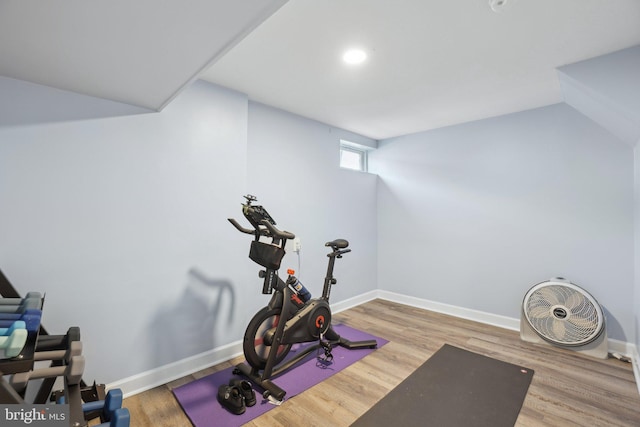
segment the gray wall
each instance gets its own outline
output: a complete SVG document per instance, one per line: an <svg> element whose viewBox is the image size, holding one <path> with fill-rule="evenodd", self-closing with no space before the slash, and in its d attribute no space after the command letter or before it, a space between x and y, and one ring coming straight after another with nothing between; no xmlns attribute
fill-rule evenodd
<svg viewBox="0 0 640 427"><path fill-rule="evenodd" d="M637 146L640 141L640 80L637 73L640 68L640 46L634 46L629 48L576 63L567 65L559 68L559 77L565 101L630 145L634 148L635 180L634 180L636 204L635 209L635 273L634 320L635 334L628 339L637 345L640 341L640 261L638 256L640 249L640 180L638 169L640 159Z"/></svg>
<svg viewBox="0 0 640 427"><path fill-rule="evenodd" d="M633 156L631 148L564 103L549 107L382 141L371 162L373 170L379 174L378 202L379 236L378 282L381 289L462 307L518 318L523 296L531 285L561 275L590 291L608 313L610 338L633 340L633 289L634 285L633 244Z"/></svg>
<svg viewBox="0 0 640 427"><path fill-rule="evenodd" d="M302 239L302 274L312 292L319 294L326 260L323 244L336 236L351 239L354 252L343 259L335 271L340 281L332 298L335 302L376 288L375 176L338 170L339 131L280 111L250 104L246 96L203 82L197 82L160 113L96 119L34 124L30 117L14 117L14 122L30 124L0 127L0 267L22 294L32 290L47 293L43 323L53 333L64 333L69 326L80 326L87 360L86 379L110 383L241 339L249 319L269 298L261 294L256 265L247 258L250 238L237 232L225 219L241 216L240 205L246 192L255 193L283 227L299 234ZM65 110L65 102L73 97L73 111L82 100L64 93L55 103L55 93L47 91L50 106ZM63 117L46 113L47 121Z"/></svg>
<svg viewBox="0 0 640 427"><path fill-rule="evenodd" d="M2 205L0 224L0 267L22 294L30 290L47 292L43 322L52 333L64 333L69 326L80 325L87 359L87 379L110 382L238 339L243 326L234 322L229 330L210 328L219 315L227 320L230 296L223 294L225 313L210 313L224 284L238 285L239 255L245 249L225 219L245 189L247 102L246 96L198 82L161 113L113 118L0 128L0 198ZM191 271L200 272L199 280Z"/></svg>
<svg viewBox="0 0 640 427"><path fill-rule="evenodd" d="M113 101L93 97L24 81L0 76L0 127L38 124L131 115L149 113L154 112L151 110Z"/></svg>
<svg viewBox="0 0 640 427"><path fill-rule="evenodd" d="M321 293L323 280L326 274L327 251L324 244L332 239L343 238L349 240L352 252L337 261L335 272L338 283L332 290L332 301L338 301L377 289L377 272L375 266L377 254L376 175L339 168L339 149L340 139L369 144L374 142L357 135L256 103L249 103L249 128L248 191L257 196L281 227L296 234L301 239L302 249L299 259L301 268L299 278L315 296ZM283 262L283 267L297 269L298 257L290 251Z"/></svg>
<svg viewBox="0 0 640 427"><path fill-rule="evenodd" d="M0 267L22 293L32 290L47 292L44 323L53 333L62 333L71 325L81 326L88 362L86 378L109 383L241 339L249 318L269 298L261 294L256 265L247 258L249 239L232 228L225 218L241 216L242 194L254 193L284 229L297 233L303 243L301 256L288 252L283 266L299 269L301 279L314 294L319 294L326 264L324 242L338 237L350 240L353 251L338 262L332 300L338 302L378 288L421 298L518 318L523 293L533 284L561 274L590 291L607 309L611 337L636 342L640 286L633 276L634 175L632 149L564 104L383 141L370 160L378 176L338 168L339 139L373 145L371 140L247 100L246 96L199 81L160 113L0 127ZM64 109L68 95L50 105ZM14 123L30 123L34 120L17 117Z"/></svg>

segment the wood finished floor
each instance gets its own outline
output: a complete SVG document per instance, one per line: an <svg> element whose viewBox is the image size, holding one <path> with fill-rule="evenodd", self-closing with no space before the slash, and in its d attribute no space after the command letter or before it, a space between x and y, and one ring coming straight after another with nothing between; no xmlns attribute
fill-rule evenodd
<svg viewBox="0 0 640 427"><path fill-rule="evenodd" d="M516 425L521 427L534 426L640 426L640 398L633 374L632 365L615 359L601 360L544 344L532 344L521 341L518 332L508 330L382 300L375 300L334 315L333 323L343 323L389 340L388 344L323 382L284 403L246 425L251 427L296 426L348 426L415 370L445 343L508 362L534 369L535 373ZM124 405L131 411L132 427L187 427L192 425L171 393L173 388L241 362L242 357L207 369L126 399ZM424 426L429 424L427 413Z"/></svg>

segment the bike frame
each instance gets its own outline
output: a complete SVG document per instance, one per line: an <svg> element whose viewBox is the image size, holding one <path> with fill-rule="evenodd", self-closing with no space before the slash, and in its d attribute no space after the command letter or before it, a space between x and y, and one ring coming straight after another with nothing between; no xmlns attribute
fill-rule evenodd
<svg viewBox="0 0 640 427"><path fill-rule="evenodd" d="M331 328L331 313L329 302L332 285L338 283L333 276L336 259L351 251L346 240L338 239L325 244L333 249L327 256L329 257L326 276L324 280L322 295L317 298L312 298L299 308L292 300L294 292L277 274L281 257L287 241L296 238L294 234L277 229L273 220L262 206L252 206L251 202L256 200L254 196L246 195L247 202L243 206L243 214L252 225L254 230L242 227L230 217L229 221L241 232L254 235L255 240L252 244L252 252L255 246L262 246L255 252L260 252L265 248L263 244L256 244L262 235L272 239L272 246L266 247L267 252L276 254L278 259L265 259L250 252L250 258L267 269L259 271L259 277L264 279L262 293L273 294L268 304L269 309L279 310L279 320L274 331L270 330L264 334L263 339L270 348L264 368L261 369L244 364L237 365L234 372L244 375L265 390L265 397L270 395L279 400L283 399L286 392L271 381L271 378L287 370L299 362L310 353L321 348L325 349L325 354L330 355L331 346L336 344L349 349L374 348L378 345L375 340L352 342L341 337ZM277 350L281 345L310 342L317 342L309 346L291 359L283 362L276 368ZM309 331L310 321L312 328L317 327L315 331Z"/></svg>

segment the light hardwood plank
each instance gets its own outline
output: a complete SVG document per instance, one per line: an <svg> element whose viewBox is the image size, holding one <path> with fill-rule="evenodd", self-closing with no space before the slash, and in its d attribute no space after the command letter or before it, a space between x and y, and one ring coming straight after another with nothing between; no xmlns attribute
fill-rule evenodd
<svg viewBox="0 0 640 427"><path fill-rule="evenodd" d="M615 359L601 360L582 355L576 352L547 345L522 342L517 332L382 300L375 300L333 316L334 323L343 323L389 340L388 344L356 363L298 396L288 399L280 406L247 424L248 427L298 426L347 427L407 377L445 343L501 360L534 369L535 373L516 426L520 427L547 426L614 426L625 427L640 426L640 400L631 365ZM124 400L130 410L134 427L187 427L191 425L171 392L172 388L241 362L240 358L210 368Z"/></svg>

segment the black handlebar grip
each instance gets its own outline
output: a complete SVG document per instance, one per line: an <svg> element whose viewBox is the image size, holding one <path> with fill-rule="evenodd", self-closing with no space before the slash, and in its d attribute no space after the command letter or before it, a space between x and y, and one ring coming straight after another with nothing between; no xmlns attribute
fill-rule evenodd
<svg viewBox="0 0 640 427"><path fill-rule="evenodd" d="M254 230L248 229L241 226L236 220L232 218L228 218L228 221L237 229L241 232L243 233L250 234L254 234Z"/></svg>
<svg viewBox="0 0 640 427"><path fill-rule="evenodd" d="M266 220L262 220L261 222L272 234L274 236L284 239L289 239L291 240L295 238L294 234L286 231L282 231L276 228L273 224Z"/></svg>

